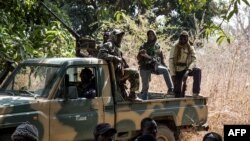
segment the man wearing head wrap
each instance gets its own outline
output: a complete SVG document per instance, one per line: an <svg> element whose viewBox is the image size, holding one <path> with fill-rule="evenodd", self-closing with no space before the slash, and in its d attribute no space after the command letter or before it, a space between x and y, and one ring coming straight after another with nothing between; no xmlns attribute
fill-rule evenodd
<svg viewBox="0 0 250 141"><path fill-rule="evenodd" d="M157 37L155 31L151 30L150 29L147 33L147 42L146 42L140 47L139 52L137 56L142 83L142 98L143 100L147 100L148 99L148 95L149 83L151 77L151 73L158 74L163 74L165 82L168 88L168 94L173 94L174 87L173 84L169 71L164 61L163 55L159 45L157 42Z"/></svg>
<svg viewBox="0 0 250 141"><path fill-rule="evenodd" d="M38 129L33 125L28 122L26 122L21 124L16 128L16 129L12 135L11 137L12 141L39 141L39 138Z"/></svg>
<svg viewBox="0 0 250 141"><path fill-rule="evenodd" d="M193 90L193 96L198 96L200 92L201 74L201 69L197 68L196 65L196 55L194 47L190 45L189 40L188 32L186 31L182 31L179 37L179 41L176 45L171 48L169 62L171 75L174 82L174 87L175 96L178 97L184 97L185 95L186 85L186 81L188 76L193 76L194 81L193 82L193 87L192 92Z"/></svg>
<svg viewBox="0 0 250 141"><path fill-rule="evenodd" d="M134 69L129 68L129 67L127 63L124 58L123 58L121 50L120 52L121 43L122 39L125 33L118 29L114 29L111 33L110 38L107 42L100 47L98 55L98 58L104 59L113 63L115 70L117 83L119 84L123 98L126 100L133 100L140 101L140 100L136 95L135 90L136 92L139 88L139 73ZM125 88L125 83L127 79L130 83L130 93L128 97Z"/></svg>

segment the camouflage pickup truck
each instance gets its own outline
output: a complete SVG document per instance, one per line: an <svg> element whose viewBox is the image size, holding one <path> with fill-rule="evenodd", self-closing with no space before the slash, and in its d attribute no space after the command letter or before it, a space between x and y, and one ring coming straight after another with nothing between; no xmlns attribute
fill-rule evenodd
<svg viewBox="0 0 250 141"><path fill-rule="evenodd" d="M0 141L10 140L10 136L18 125L23 122L28 121L33 124L38 128L41 141L81 141L94 140L93 133L95 126L99 123L105 122L109 123L118 130L114 140L130 140L138 134L140 129L140 121L146 117L152 117L158 124L158 130L157 139L161 141L172 141L177 140L182 127L193 126L202 126L207 120L208 111L206 103L208 98L200 97L194 98L190 97L180 98L172 98L154 97L153 93L151 99L140 102L134 102L126 101L122 98L115 80L114 70L112 64L100 59L94 58L50 58L46 59L32 59L22 62L9 76L3 84L0 90ZM88 99L83 97L79 97L76 88L80 81L79 74L83 68L89 68L93 72L96 85L96 97L92 99Z"/></svg>

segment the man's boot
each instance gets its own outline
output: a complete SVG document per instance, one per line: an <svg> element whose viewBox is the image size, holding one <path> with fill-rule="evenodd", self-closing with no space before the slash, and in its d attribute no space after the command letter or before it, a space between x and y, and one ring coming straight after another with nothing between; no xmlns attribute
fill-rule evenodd
<svg viewBox="0 0 250 141"><path fill-rule="evenodd" d="M128 99L131 101L144 101L138 97L135 92L130 92Z"/></svg>
<svg viewBox="0 0 250 141"><path fill-rule="evenodd" d="M141 92L141 96L142 100L148 100L148 93L146 92Z"/></svg>
<svg viewBox="0 0 250 141"><path fill-rule="evenodd" d="M193 97L200 97L199 94L200 93L193 93Z"/></svg>
<svg viewBox="0 0 250 141"><path fill-rule="evenodd" d="M164 98L174 98L175 96L174 90L172 89L168 89L167 95L166 93L163 97Z"/></svg>

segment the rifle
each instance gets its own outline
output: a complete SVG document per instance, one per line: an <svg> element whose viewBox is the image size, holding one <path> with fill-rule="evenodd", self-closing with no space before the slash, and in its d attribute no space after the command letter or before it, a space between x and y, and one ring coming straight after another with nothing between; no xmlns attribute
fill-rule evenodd
<svg viewBox="0 0 250 141"><path fill-rule="evenodd" d="M159 64L160 65L161 65L165 66L165 64L162 60L161 63L156 57L152 57L148 55L145 49L142 49L142 51L141 49L139 53L140 55L141 56L148 59L149 60L149 64L152 64L153 70L156 74L157 72ZM162 58L164 57L160 56L161 59L164 59Z"/></svg>
<svg viewBox="0 0 250 141"><path fill-rule="evenodd" d="M181 93L181 97L185 97L185 93L187 88L187 79L182 81Z"/></svg>
<svg viewBox="0 0 250 141"><path fill-rule="evenodd" d="M76 56L79 57L98 56L97 55L98 51L96 47L96 41L91 39L84 38L82 37L71 28L61 19L47 6L44 2L40 1L41 5L51 14L59 21L60 21L67 30L75 37L76 41L76 46L75 48L76 52ZM88 53L89 54L85 54L81 52L81 49L83 49L87 51Z"/></svg>

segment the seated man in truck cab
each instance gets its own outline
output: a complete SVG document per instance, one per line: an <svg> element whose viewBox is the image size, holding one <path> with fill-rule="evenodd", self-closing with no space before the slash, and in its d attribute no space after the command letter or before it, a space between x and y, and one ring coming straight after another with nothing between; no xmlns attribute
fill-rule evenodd
<svg viewBox="0 0 250 141"><path fill-rule="evenodd" d="M85 68L84 70L83 68L80 74L81 81L79 85L77 86L78 96L81 97L90 98L90 99L95 97L96 95L96 87L95 82L92 71L88 68Z"/></svg>

